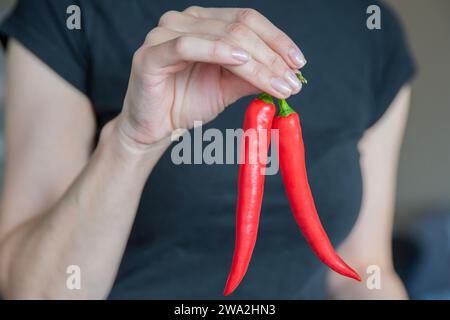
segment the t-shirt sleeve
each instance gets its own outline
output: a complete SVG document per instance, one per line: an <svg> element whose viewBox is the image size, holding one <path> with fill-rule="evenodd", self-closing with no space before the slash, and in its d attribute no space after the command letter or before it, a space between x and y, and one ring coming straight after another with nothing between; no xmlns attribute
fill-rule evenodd
<svg viewBox="0 0 450 320"><path fill-rule="evenodd" d="M9 39L13 38L24 46L52 69L59 75L83 93L87 94L88 88L87 78L88 68L87 43L83 28L83 23L82 8L77 0L73 0L19 0L11 12L0 25L0 39L5 49ZM68 9L70 5L78 5L80 15L81 29L68 27L67 20L76 12ZM69 23L70 26L74 25Z"/></svg>
<svg viewBox="0 0 450 320"><path fill-rule="evenodd" d="M381 6L381 29L369 32L377 32L378 41L376 41L378 47L374 51L377 56L374 71L374 102L367 127L371 126L379 120L386 111L402 87L406 84L411 81L415 73L416 67L415 62L412 55L403 29L398 19L393 12L385 6Z"/></svg>

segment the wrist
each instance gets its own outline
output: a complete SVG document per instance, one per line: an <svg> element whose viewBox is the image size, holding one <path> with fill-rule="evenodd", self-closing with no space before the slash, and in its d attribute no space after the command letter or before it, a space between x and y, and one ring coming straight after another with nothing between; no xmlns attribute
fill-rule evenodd
<svg viewBox="0 0 450 320"><path fill-rule="evenodd" d="M119 115L119 116L107 123L101 131L99 144L107 144L113 146L114 154L119 158L126 161L131 161L133 162L142 160L147 163L151 163L150 159L159 159L159 158L171 144L170 136L151 143L142 143L132 138L127 132Z"/></svg>

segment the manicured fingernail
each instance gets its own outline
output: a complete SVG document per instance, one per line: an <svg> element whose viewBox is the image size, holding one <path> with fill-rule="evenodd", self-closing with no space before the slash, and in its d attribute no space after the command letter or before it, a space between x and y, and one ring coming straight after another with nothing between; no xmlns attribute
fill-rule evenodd
<svg viewBox="0 0 450 320"><path fill-rule="evenodd" d="M283 95L290 95L292 92L291 88L288 83L287 84L284 80L277 78L272 78L271 83L272 87L277 91Z"/></svg>
<svg viewBox="0 0 450 320"><path fill-rule="evenodd" d="M288 70L285 75L285 77L287 81L291 86L294 91L298 91L301 89L302 85L293 71Z"/></svg>
<svg viewBox="0 0 450 320"><path fill-rule="evenodd" d="M241 62L245 62L249 61L250 57L250 55L245 51L239 48L234 48L236 49L233 49L231 54L233 58L234 59Z"/></svg>
<svg viewBox="0 0 450 320"><path fill-rule="evenodd" d="M306 64L306 60L304 56L300 50L292 48L289 52L289 55L293 63L300 68L301 68Z"/></svg>

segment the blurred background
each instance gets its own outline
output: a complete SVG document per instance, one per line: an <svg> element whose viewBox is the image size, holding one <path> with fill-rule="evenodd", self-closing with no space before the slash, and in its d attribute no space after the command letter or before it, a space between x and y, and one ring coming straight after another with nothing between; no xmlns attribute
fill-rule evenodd
<svg viewBox="0 0 450 320"><path fill-rule="evenodd" d="M418 65L418 73L413 84L412 104L404 142L401 153L398 176L394 249L394 255L397 270L404 281L411 297L417 299L450 299L450 277L448 273L450 262L450 62L450 0L385 0L396 12L403 24L409 39L409 43ZM4 63L3 52L0 52L0 110L3 111ZM0 20L14 4L15 0L0 0ZM0 169L3 163L3 112L0 112Z"/></svg>

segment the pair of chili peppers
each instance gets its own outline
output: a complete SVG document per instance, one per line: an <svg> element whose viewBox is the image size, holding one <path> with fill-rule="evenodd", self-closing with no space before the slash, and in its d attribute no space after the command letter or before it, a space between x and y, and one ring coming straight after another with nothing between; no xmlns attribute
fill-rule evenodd
<svg viewBox="0 0 450 320"><path fill-rule="evenodd" d="M244 123L244 132L250 129L256 130L256 141L245 143L241 154L244 158L239 167L237 208L236 215L236 234L234 254L231 269L224 292L225 296L231 294L238 286L246 273L256 241L264 186L266 158L270 143L270 136L271 128L279 130L279 158L280 168L288 199L295 219L306 240L319 259L333 270L345 276L361 281L360 276L340 258L334 249L319 219L308 181L305 162L304 149L300 120L298 115L287 103L284 99L279 100L280 112L275 116L276 109L272 97L267 94L262 94L251 102L246 111ZM300 72L298 76L301 82L307 83ZM253 156L258 161L247 161ZM255 151L258 155L251 155Z"/></svg>

